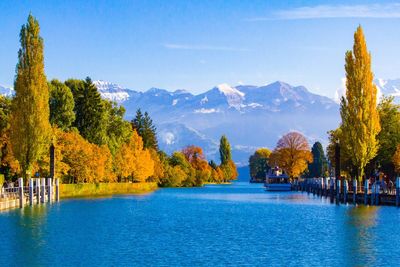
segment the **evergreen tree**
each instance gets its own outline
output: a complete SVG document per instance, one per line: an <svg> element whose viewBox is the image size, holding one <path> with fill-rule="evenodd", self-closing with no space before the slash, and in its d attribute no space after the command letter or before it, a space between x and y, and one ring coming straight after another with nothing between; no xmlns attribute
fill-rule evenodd
<svg viewBox="0 0 400 267"><path fill-rule="evenodd" d="M366 42L360 25L354 35L354 42L353 51L347 51L345 56L346 84L346 97L342 97L341 103L342 133L340 140L340 147L348 154L357 170L357 175L360 180L363 175L365 167L370 160L375 157L378 149L378 142L376 137L380 130L379 116L376 105L377 97L377 89L373 82L373 74L371 70L371 56L367 49Z"/></svg>
<svg viewBox="0 0 400 267"><path fill-rule="evenodd" d="M18 160L22 170L22 176L27 177L30 173L33 165L41 155L47 151L50 140L51 127L49 121L49 95L47 82L44 70L43 39L40 36L40 29L38 21L31 15L29 15L27 24L22 26L20 34L20 39L21 47L18 53L18 63L16 69L16 77L14 85L15 92L15 96L12 102L11 133L10 137L15 156Z"/></svg>
<svg viewBox="0 0 400 267"><path fill-rule="evenodd" d="M143 140L144 148L158 150L158 143L156 135L156 127L155 127L151 118L147 112L146 111L143 115L140 109L138 109L135 117L132 121L132 126L134 130L136 130Z"/></svg>
<svg viewBox="0 0 400 267"><path fill-rule="evenodd" d="M76 117L74 125L79 131L82 136L90 142L99 145L107 144L107 119L108 119L104 101L101 98L100 94L90 78L88 76L84 81L68 80L66 84L71 90L74 96L75 104L75 115Z"/></svg>
<svg viewBox="0 0 400 267"><path fill-rule="evenodd" d="M49 84L49 88L50 98L49 102L50 108L50 123L53 125L57 125L60 129L65 130L69 130L71 126L75 119L75 115L74 110L75 105L73 95L70 89L63 83L57 80L52 80Z"/></svg>
<svg viewBox="0 0 400 267"><path fill-rule="evenodd" d="M231 151L231 147L229 142L226 136L224 135L223 135L220 140L219 152L220 154L221 165L227 164L228 162L232 160Z"/></svg>
<svg viewBox="0 0 400 267"><path fill-rule="evenodd" d="M309 177L325 177L327 174L328 169L327 160L325 156L323 148L320 142L315 142L311 150L313 158L313 159L312 163L308 164L308 173Z"/></svg>

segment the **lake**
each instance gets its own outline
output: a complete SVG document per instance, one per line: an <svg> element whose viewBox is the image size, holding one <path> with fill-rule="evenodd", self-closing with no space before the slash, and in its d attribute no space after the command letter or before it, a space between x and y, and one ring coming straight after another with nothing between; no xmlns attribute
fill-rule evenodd
<svg viewBox="0 0 400 267"><path fill-rule="evenodd" d="M263 190L262 185L237 182L231 185L212 185L201 188L173 188L161 189L151 194L136 196L116 196L108 198L63 200L59 203L26 208L0 213L1 238L0 247L0 266L117 266L121 265L138 266L331 266L398 266L400 259L400 209L393 207L371 207L330 204L329 200L298 192L268 193Z"/></svg>

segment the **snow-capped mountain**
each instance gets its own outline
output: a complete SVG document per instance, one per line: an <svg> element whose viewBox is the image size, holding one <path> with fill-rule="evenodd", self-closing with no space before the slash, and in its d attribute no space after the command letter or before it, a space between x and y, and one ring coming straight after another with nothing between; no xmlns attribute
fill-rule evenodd
<svg viewBox="0 0 400 267"><path fill-rule="evenodd" d="M124 88L116 84L100 80L93 82L104 99L108 99L115 102L120 103L124 102L124 101L129 99L130 95L130 93L134 93L134 91Z"/></svg>
<svg viewBox="0 0 400 267"><path fill-rule="evenodd" d="M380 95L392 96L395 97L395 102L400 103L400 79L386 79L388 80L380 79L375 79L374 82L378 88L380 92Z"/></svg>
<svg viewBox="0 0 400 267"><path fill-rule="evenodd" d="M14 90L11 88L5 87L0 85L0 95L8 96L9 97L13 95L14 94Z"/></svg>
<svg viewBox="0 0 400 267"><path fill-rule="evenodd" d="M303 132L312 141L326 141L328 130L336 128L339 122L339 112L338 105L332 99L309 92L304 86L292 86L280 81L264 86L254 86L250 85L233 87L226 84L219 85L201 94L194 95L184 90L179 90L172 92L164 89L152 88L144 92L139 92L127 89L122 89L128 96L120 101L126 108L126 115L128 119L132 118L138 108L149 112L157 126L160 143L160 147L168 153L190 144L202 146L210 159L218 159L218 141L222 134L226 134L231 142L235 161L246 165L249 155L258 147L265 146L273 148L281 135L291 130L297 130ZM100 90L104 98L115 99L112 95L114 91L121 93L121 87L114 85L108 91L104 85Z"/></svg>

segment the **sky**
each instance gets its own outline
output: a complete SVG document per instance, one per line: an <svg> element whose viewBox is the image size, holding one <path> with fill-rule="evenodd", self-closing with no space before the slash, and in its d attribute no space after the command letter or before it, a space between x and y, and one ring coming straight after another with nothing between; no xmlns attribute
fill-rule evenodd
<svg viewBox="0 0 400 267"><path fill-rule="evenodd" d="M13 86L19 46L19 32L30 12L39 20L45 47L45 69L48 79L84 78L89 75L93 80L103 80L116 83L126 88L143 91L152 87L163 88L171 90L184 89L194 93L203 92L219 84L226 83L235 86L240 84L263 85L279 80L294 85L303 85L313 92L331 97L342 84L344 73L344 53L353 46L353 34L359 24L363 27L368 47L372 55L372 67L376 78L391 79L400 78L400 2L384 1L303 1L214 0L184 1L179 0L107 1L74 1L24 1L2 0L0 4L0 85Z"/></svg>

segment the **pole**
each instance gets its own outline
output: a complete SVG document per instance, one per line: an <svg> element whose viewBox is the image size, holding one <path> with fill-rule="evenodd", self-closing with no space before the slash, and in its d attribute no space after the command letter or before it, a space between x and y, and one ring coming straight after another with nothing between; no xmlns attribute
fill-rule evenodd
<svg viewBox="0 0 400 267"><path fill-rule="evenodd" d="M59 178L56 178L56 201L59 202L60 197L59 182Z"/></svg>
<svg viewBox="0 0 400 267"><path fill-rule="evenodd" d="M40 178L36 178L36 201L38 205L40 202L41 193Z"/></svg>
<svg viewBox="0 0 400 267"><path fill-rule="evenodd" d="M41 193L41 203L45 203L45 195L46 191L45 182L46 184L45 178L41 178L41 191L40 189Z"/></svg>
<svg viewBox="0 0 400 267"><path fill-rule="evenodd" d="M47 196L47 202L50 202L48 203L52 202L52 178L47 178L47 184L48 182L47 189L48 187Z"/></svg>
<svg viewBox="0 0 400 267"><path fill-rule="evenodd" d="M19 207L22 208L24 207L24 200L23 183L23 178L18 178L19 195Z"/></svg>
<svg viewBox="0 0 400 267"><path fill-rule="evenodd" d="M31 207L33 204L33 192L34 194L33 178L30 178L29 181L29 203Z"/></svg>
<svg viewBox="0 0 400 267"><path fill-rule="evenodd" d="M344 190L343 195L343 200L346 205L347 202L347 197L348 189L348 185L347 180L344 180L343 183L343 192Z"/></svg>
<svg viewBox="0 0 400 267"><path fill-rule="evenodd" d="M367 205L368 205L368 200L369 180L367 179L365 179L364 190L364 204Z"/></svg>
<svg viewBox="0 0 400 267"><path fill-rule="evenodd" d="M396 180L396 206L399 207L400 205L400 177L397 177Z"/></svg>
<svg viewBox="0 0 400 267"><path fill-rule="evenodd" d="M339 204L340 200L340 194L341 182L338 178L337 180L336 193L336 204Z"/></svg>
<svg viewBox="0 0 400 267"><path fill-rule="evenodd" d="M354 179L353 182L353 204L356 205L357 203L356 204L357 200L357 179Z"/></svg>

